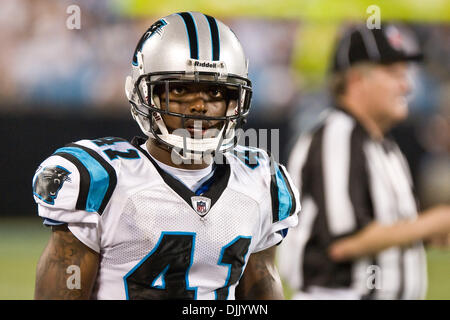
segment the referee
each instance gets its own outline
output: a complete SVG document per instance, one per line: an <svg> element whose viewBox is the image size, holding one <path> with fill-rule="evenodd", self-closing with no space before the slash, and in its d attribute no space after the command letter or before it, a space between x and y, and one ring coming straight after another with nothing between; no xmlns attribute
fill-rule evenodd
<svg viewBox="0 0 450 320"><path fill-rule="evenodd" d="M363 26L355 26L349 29L338 42L332 67L332 90L334 105L320 124L310 132L300 137L290 155L288 168L303 197L302 210L298 227L294 229L281 245L279 258L281 275L295 291L293 299L423 299L426 293L427 283L426 256L421 240L436 234L444 234L450 231L450 210L444 206L433 208L419 217L408 165L398 146L387 133L393 126L408 117L407 96L410 90L407 77L408 61L421 61L421 54L408 53L406 49L407 40L396 26L388 25L371 30Z"/></svg>

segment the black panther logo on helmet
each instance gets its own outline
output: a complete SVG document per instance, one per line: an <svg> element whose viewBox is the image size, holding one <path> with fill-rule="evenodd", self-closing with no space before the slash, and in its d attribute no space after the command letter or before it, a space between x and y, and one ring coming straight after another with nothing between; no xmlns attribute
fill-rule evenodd
<svg viewBox="0 0 450 320"><path fill-rule="evenodd" d="M136 66L138 65L137 56L138 51L141 51L143 46L144 42L156 33L161 35L161 29L168 23L164 20L162 19L157 21L152 25L150 27L144 34L139 41L133 55L132 64Z"/></svg>
<svg viewBox="0 0 450 320"><path fill-rule="evenodd" d="M59 191L62 187L65 181L70 181L69 175L72 174L68 170L60 166L52 166L48 167L45 167L38 175L34 183L33 188L33 193L39 198L43 201L49 204L53 205Z"/></svg>

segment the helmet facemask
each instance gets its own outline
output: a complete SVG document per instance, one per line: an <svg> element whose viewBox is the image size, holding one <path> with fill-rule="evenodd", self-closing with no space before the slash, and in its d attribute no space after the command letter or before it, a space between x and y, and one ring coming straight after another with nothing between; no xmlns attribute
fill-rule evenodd
<svg viewBox="0 0 450 320"><path fill-rule="evenodd" d="M251 84L249 80L235 75L228 75L224 77L214 72L200 72L196 71L192 75L185 72L159 72L140 75L134 84L133 92L136 96L135 103L132 101L132 113L143 131L150 137L169 148L183 160L204 160L219 152L225 152L233 148L237 143L236 129L240 128L244 124L249 112L251 96ZM182 90L188 90L194 87L199 91L215 90L212 94L207 93L207 100L203 100L204 104L213 105L219 103L219 100L224 100L225 108L223 114L212 116L207 116L200 113L183 113L175 112L171 106L176 103L187 103L177 99L175 92ZM166 122L169 118L180 124L176 128L169 128ZM214 98L216 92L220 92L220 97Z"/></svg>

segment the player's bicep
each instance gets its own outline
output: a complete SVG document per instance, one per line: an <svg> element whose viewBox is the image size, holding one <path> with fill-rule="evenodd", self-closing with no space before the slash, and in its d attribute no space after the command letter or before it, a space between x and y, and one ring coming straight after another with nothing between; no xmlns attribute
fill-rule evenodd
<svg viewBox="0 0 450 320"><path fill-rule="evenodd" d="M276 246L251 254L248 262L235 293L236 299L253 299L260 300L267 299L271 300L282 299L284 298L281 281L275 264Z"/></svg>
<svg viewBox="0 0 450 320"><path fill-rule="evenodd" d="M52 234L48 244L41 256L37 266L36 274L35 293L35 299L89 299L95 282L99 263L99 255L81 242L68 230L67 225L53 226Z"/></svg>

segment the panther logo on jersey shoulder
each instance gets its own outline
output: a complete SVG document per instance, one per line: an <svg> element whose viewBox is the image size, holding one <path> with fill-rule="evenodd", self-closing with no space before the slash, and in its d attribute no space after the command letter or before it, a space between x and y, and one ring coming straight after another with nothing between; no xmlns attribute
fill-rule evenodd
<svg viewBox="0 0 450 320"><path fill-rule="evenodd" d="M38 198L47 203L53 205L59 191L63 187L64 182L69 181L70 183L70 176L71 172L64 168L60 166L50 166L44 168L38 175L33 186L33 192Z"/></svg>

